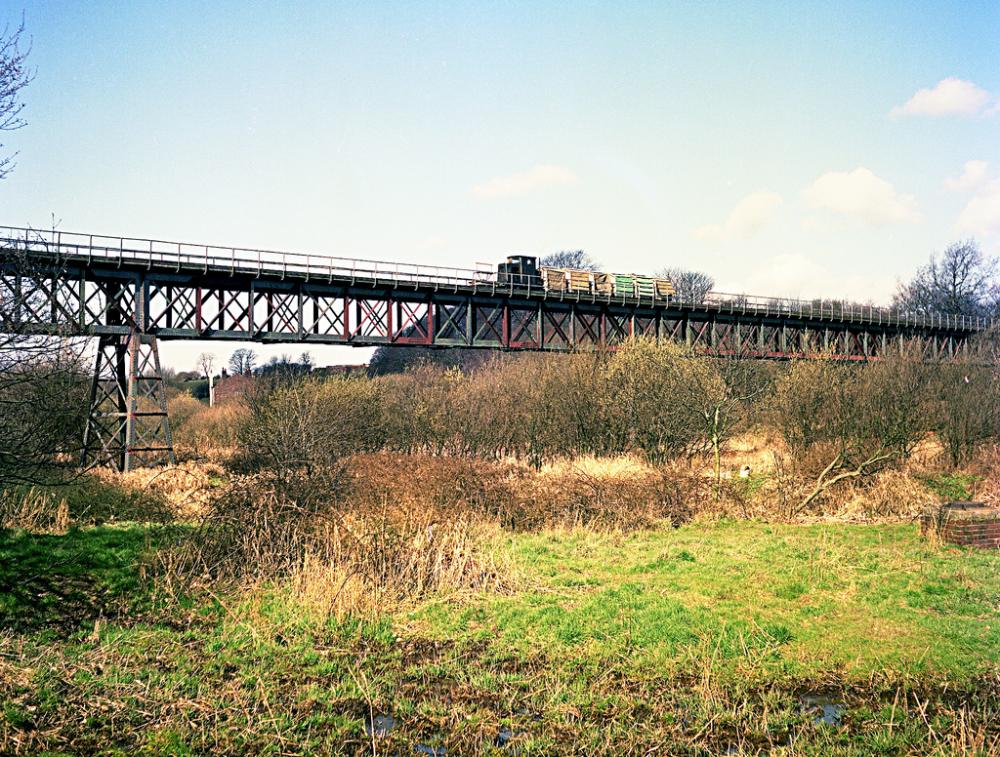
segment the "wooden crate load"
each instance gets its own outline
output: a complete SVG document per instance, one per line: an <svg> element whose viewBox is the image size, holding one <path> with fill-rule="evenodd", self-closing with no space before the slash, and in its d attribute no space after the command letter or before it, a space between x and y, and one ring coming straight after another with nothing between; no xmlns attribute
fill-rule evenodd
<svg viewBox="0 0 1000 757"><path fill-rule="evenodd" d="M674 296L676 294L676 290L673 284L669 279L663 278L656 278L655 280L656 296L666 298Z"/></svg>
<svg viewBox="0 0 1000 757"><path fill-rule="evenodd" d="M546 267L542 267L541 272L545 289L551 291L565 291L567 287L567 273L565 269Z"/></svg>
<svg viewBox="0 0 1000 757"><path fill-rule="evenodd" d="M653 298L656 293L655 283L653 278L635 275L634 278L635 292L637 296L642 297Z"/></svg>
<svg viewBox="0 0 1000 757"><path fill-rule="evenodd" d="M615 274L615 293L619 295L634 296L635 292L635 277L630 274Z"/></svg>
<svg viewBox="0 0 1000 757"><path fill-rule="evenodd" d="M540 272L545 289L549 291L568 291L584 293L612 294L645 298L670 298L677 292L669 279L628 274L616 274L550 267L541 267Z"/></svg>
<svg viewBox="0 0 1000 757"><path fill-rule="evenodd" d="M568 272L569 282L569 289L572 291L591 293L592 289L592 274L588 271L570 269Z"/></svg>
<svg viewBox="0 0 1000 757"><path fill-rule="evenodd" d="M614 278L613 274L603 273L594 273L595 290L596 292L606 294L614 294Z"/></svg>

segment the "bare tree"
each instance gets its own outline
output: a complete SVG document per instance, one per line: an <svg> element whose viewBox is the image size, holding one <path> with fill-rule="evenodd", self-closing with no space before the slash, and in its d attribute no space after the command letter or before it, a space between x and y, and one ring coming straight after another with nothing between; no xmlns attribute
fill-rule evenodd
<svg viewBox="0 0 1000 757"><path fill-rule="evenodd" d="M970 239L950 245L940 257L932 256L928 264L919 268L915 276L909 283L901 284L893 300L893 306L913 312L988 317L996 313L1000 291L997 281L997 260L984 256L975 241Z"/></svg>
<svg viewBox="0 0 1000 757"><path fill-rule="evenodd" d="M239 348L232 353L229 360L228 365L230 372L234 375L250 375L257 364L257 354L253 349L245 348Z"/></svg>
<svg viewBox="0 0 1000 757"><path fill-rule="evenodd" d="M0 240L0 487L9 483L51 483L65 480L75 475L75 466L67 467L64 463L78 460L85 420L87 382L81 363L82 344L70 338L74 332L71 324L52 324L51 319L51 281L60 275L59 267L28 252L29 240Z"/></svg>
<svg viewBox="0 0 1000 757"><path fill-rule="evenodd" d="M814 484L791 514L798 514L832 487L843 481L867 477L905 458L926 432L928 369L912 353L874 363L857 366L821 360L796 362L777 384L772 411L772 420L791 450L815 478Z"/></svg>
<svg viewBox="0 0 1000 757"><path fill-rule="evenodd" d="M676 298L682 302L694 304L702 304L715 285L715 280L707 273L675 267L660 269L657 275L670 279L676 291Z"/></svg>
<svg viewBox="0 0 1000 757"><path fill-rule="evenodd" d="M26 50L22 46L24 31L24 19L15 30L6 25L0 35L0 132L17 130L26 124L21 115L25 104L20 100L21 91L32 81L33 74L27 65L27 58L30 51L30 45ZM13 168L16 154L4 155L2 151L4 146L0 142L0 179L5 178Z"/></svg>
<svg viewBox="0 0 1000 757"><path fill-rule="evenodd" d="M768 390L772 381L770 366L750 359L729 357L713 358L689 355L677 364L682 378L678 383L678 399L697 413L702 421L702 437L711 454L717 492L721 484L722 474L722 449L738 433L747 429L752 420L752 407Z"/></svg>
<svg viewBox="0 0 1000 757"><path fill-rule="evenodd" d="M1000 436L1000 388L996 379L996 363L986 365L971 361L962 361L935 365L930 368L929 409L930 420L937 436L948 454L952 467L957 467L970 461L978 448Z"/></svg>
<svg viewBox="0 0 1000 757"><path fill-rule="evenodd" d="M581 270L596 271L600 269L600 265L595 261L583 250L566 250L549 254L542 257L538 262L541 266Z"/></svg>
<svg viewBox="0 0 1000 757"><path fill-rule="evenodd" d="M209 403L210 407L214 405L214 365L215 357L213 353L207 352L202 352L197 359L197 366L208 381L209 399Z"/></svg>

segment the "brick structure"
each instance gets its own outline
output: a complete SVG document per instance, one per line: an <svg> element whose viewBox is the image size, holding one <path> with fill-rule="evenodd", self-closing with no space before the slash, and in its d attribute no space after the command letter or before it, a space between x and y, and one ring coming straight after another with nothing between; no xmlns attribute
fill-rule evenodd
<svg viewBox="0 0 1000 757"><path fill-rule="evenodd" d="M225 375L225 371L224 374L215 384L214 392L216 405L241 401L244 394L253 387L253 377L244 375Z"/></svg>
<svg viewBox="0 0 1000 757"><path fill-rule="evenodd" d="M935 532L944 542L965 546L984 548L1000 549L1000 509L978 502L954 502L943 505L937 512L925 515L921 520L921 530L925 536Z"/></svg>

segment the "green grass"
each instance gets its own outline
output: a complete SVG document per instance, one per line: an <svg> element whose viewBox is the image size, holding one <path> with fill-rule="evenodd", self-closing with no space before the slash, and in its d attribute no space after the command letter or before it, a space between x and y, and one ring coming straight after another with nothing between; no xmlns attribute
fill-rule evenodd
<svg viewBox="0 0 1000 757"><path fill-rule="evenodd" d="M982 480L982 476L966 473L954 472L956 473L942 473L918 475L917 478L932 492L943 500L948 501L968 501L973 499L976 488Z"/></svg>
<svg viewBox="0 0 1000 757"><path fill-rule="evenodd" d="M441 597L373 617L313 620L278 586L242 594L220 593L171 598L157 593L139 568L165 531L133 526L81 529L59 537L7 532L0 537L0 752L199 754L413 753L417 744L448 748L448 754L513 753L496 745L502 728L510 731L519 754L618 753L716 754L732 748L738 753L835 754L988 753L998 734L1000 554L926 545L913 526L791 526L723 521L627 535L580 532L512 535L496 546L517 566L519 590L503 596L478 594ZM799 696L818 692L845 705L840 725L819 725ZM365 728L372 715L391 715L398 725L374 740ZM81 595L59 611L61 596Z"/></svg>
<svg viewBox="0 0 1000 757"><path fill-rule="evenodd" d="M634 670L682 671L693 662L711 665L715 674L771 682L810 679L834 673L848 680L865 680L885 669L958 681L972 679L996 667L1000 658L1000 624L996 610L1000 592L1000 560L995 552L933 548L917 537L915 526L785 525L739 522L721 522L625 536L586 532L515 536L508 544L531 589L508 597L491 597L459 605L443 602L424 608L412 616L423 634L438 638L478 638L523 653L542 647L555 656L603 662L627 657Z"/></svg>

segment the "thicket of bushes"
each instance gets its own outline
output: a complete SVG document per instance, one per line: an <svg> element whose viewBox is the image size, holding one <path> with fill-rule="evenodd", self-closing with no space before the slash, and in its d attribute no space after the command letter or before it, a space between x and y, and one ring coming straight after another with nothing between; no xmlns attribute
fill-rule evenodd
<svg viewBox="0 0 1000 757"><path fill-rule="evenodd" d="M1000 389L990 368L968 364L927 364L912 353L865 365L821 360L784 363L702 357L680 346L633 340L611 354L509 355L467 371L420 365L400 375L327 379L299 378L260 385L238 407L174 414L179 437L205 447L235 442L230 483L209 504L198 530L162 556L169 574L182 579L289 580L322 612L352 611L445 588L503 587L513 580L492 551L497 529L530 529L568 525L628 529L690 518L694 511L714 508L732 514L787 518L815 508L832 486L853 480L855 492L870 488L864 509L890 515L905 509L886 499L927 499L928 494L905 490L915 479L885 469L903 464L919 443L935 433L950 465L961 465L998 434ZM772 470L747 480L722 474L723 454L734 438L751 430L775 443Z"/></svg>
<svg viewBox="0 0 1000 757"><path fill-rule="evenodd" d="M263 388L247 398L247 412L235 436L246 468L312 468L328 466L348 453L382 451L500 459L513 456L537 466L557 458L636 454L655 464L707 455L718 482L722 454L733 437L754 427L783 441L797 472L815 478L814 497L839 480L861 477L905 460L919 441L934 432L954 467L966 463L979 447L1000 435L1000 387L992 368L968 363L929 364L910 353L865 365L821 360L782 363L702 357L680 346L636 339L609 354L524 355L495 359L470 372L421 366L403 374L375 378L309 379Z"/></svg>

